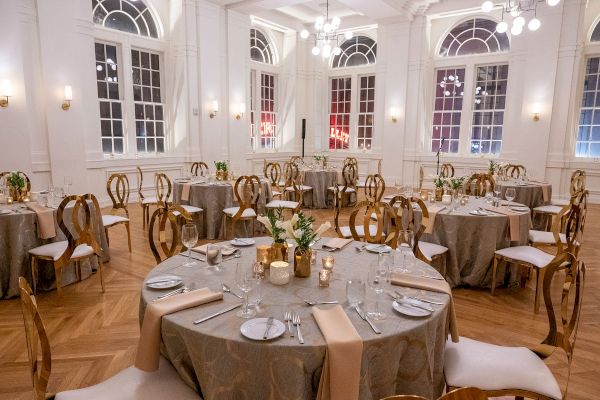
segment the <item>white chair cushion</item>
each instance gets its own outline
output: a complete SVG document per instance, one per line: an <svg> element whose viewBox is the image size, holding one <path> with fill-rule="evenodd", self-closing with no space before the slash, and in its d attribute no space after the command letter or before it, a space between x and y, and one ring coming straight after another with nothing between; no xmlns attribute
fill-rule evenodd
<svg viewBox="0 0 600 400"><path fill-rule="evenodd" d="M556 380L547 366L536 354L524 347L511 347L499 346L478 341L463 337L461 337L458 343L447 341L445 351L444 373L447 385L455 387L477 387L483 390L518 389L533 391L557 400L561 400L562 396L560 388Z"/></svg>
<svg viewBox="0 0 600 400"><path fill-rule="evenodd" d="M355 192L355 189L350 187L348 187L345 192L346 193L351 193ZM335 186L334 188L333 186L328 188L329 191L335 191ZM342 192L342 188L344 187L340 187L340 192Z"/></svg>
<svg viewBox="0 0 600 400"><path fill-rule="evenodd" d="M118 373L107 380L93 386L55 394L55 400L155 400L176 399L181 400L200 399L199 395L182 381L173 367L167 360L161 357L158 370L154 372L145 372L134 367L130 367Z"/></svg>
<svg viewBox="0 0 600 400"><path fill-rule="evenodd" d="M146 197L142 202L142 204L148 204L148 205L157 203L157 198L153 196L151 197Z"/></svg>
<svg viewBox="0 0 600 400"><path fill-rule="evenodd" d="M564 199L557 199L552 201L552 205L563 207L569 204L570 204L570 200Z"/></svg>
<svg viewBox="0 0 600 400"><path fill-rule="evenodd" d="M251 208L247 208L242 212L242 216L240 217L245 218L256 217L256 212ZM222 210L224 213L230 216L234 216L239 211L240 207L233 207Z"/></svg>
<svg viewBox="0 0 600 400"><path fill-rule="evenodd" d="M535 207L534 210L535 212L551 214L558 214L562 208L562 207L554 205L547 205L543 206Z"/></svg>
<svg viewBox="0 0 600 400"><path fill-rule="evenodd" d="M53 258L54 261L58 260L67 248L69 242L65 241L61 241L52 243L34 248L29 250L29 253L36 256L40 256L44 257ZM94 254L92 247L86 244L82 244L76 247L71 258L78 258L88 256Z"/></svg>
<svg viewBox="0 0 600 400"><path fill-rule="evenodd" d="M357 182L357 187L361 187L361 188L365 187L366 183L366 181L364 180L360 180L360 178Z"/></svg>
<svg viewBox="0 0 600 400"><path fill-rule="evenodd" d="M423 255L427 260L431 261L433 257L446 253L448 250L448 248L437 244L422 241L418 241L418 247Z"/></svg>
<svg viewBox="0 0 600 400"><path fill-rule="evenodd" d="M280 196L282 193L276 190L272 190L272 195L275 196Z"/></svg>
<svg viewBox="0 0 600 400"><path fill-rule="evenodd" d="M116 224L116 223L125 222L129 221L129 219L125 217L114 215L102 215L102 221L104 226L107 227Z"/></svg>
<svg viewBox="0 0 600 400"><path fill-rule="evenodd" d="M515 247L510 247L496 251L495 254L497 254L514 260L526 262L540 268L544 268L553 260L554 256L534 247L528 246L517 246Z"/></svg>
<svg viewBox="0 0 600 400"><path fill-rule="evenodd" d="M533 243L550 244L555 244L556 242L552 232L531 230L529 232L529 241ZM560 232L559 236L562 243L567 243L566 235Z"/></svg>
<svg viewBox="0 0 600 400"><path fill-rule="evenodd" d="M340 232L344 238L351 238L352 234L349 226L341 226L343 227L339 227ZM356 233L357 233L359 237L364 237L364 226L360 225L356 227ZM375 236L377 233L377 227L374 225L369 225L369 229L370 233L371 236Z"/></svg>
<svg viewBox="0 0 600 400"><path fill-rule="evenodd" d="M299 190L304 191L308 191L313 189L313 188L309 186L299 185L298 188ZM288 187L287 186L285 190L288 191L292 192L295 191L294 187L292 186Z"/></svg>
<svg viewBox="0 0 600 400"><path fill-rule="evenodd" d="M183 209L189 213L196 213L203 212L203 209L201 208L189 205L180 205Z"/></svg>
<svg viewBox="0 0 600 400"><path fill-rule="evenodd" d="M265 206L268 208L282 208L295 209L299 204L298 202L281 200L275 200L270 202Z"/></svg>

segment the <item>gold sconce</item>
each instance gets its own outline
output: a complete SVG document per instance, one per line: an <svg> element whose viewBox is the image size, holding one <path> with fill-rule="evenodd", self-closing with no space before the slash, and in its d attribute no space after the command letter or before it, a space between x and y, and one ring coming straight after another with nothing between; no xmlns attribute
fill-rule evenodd
<svg viewBox="0 0 600 400"><path fill-rule="evenodd" d="M246 107L244 103L240 103L238 106L238 109L234 116L235 119L238 120L242 119L244 116Z"/></svg>
<svg viewBox="0 0 600 400"><path fill-rule="evenodd" d="M533 108L533 121L537 122L540 120L541 108L541 104L539 103L534 103Z"/></svg>
<svg viewBox="0 0 600 400"><path fill-rule="evenodd" d="M212 103L211 112L210 110L209 116L211 119L215 117L216 117L217 114L219 110L219 105L217 100L214 100Z"/></svg>
<svg viewBox="0 0 600 400"><path fill-rule="evenodd" d="M72 87L68 85L67 84L64 88L64 100L62 104L62 109L66 111L70 109L73 96L72 95Z"/></svg>
<svg viewBox="0 0 600 400"><path fill-rule="evenodd" d="M0 89L0 107L8 107L9 103L9 97L11 97L13 93L12 92L12 88L11 81L9 80L4 80L1 82Z"/></svg>
<svg viewBox="0 0 600 400"><path fill-rule="evenodd" d="M392 108L390 111L391 121L394 123L396 123L398 119L399 115L399 110L396 108Z"/></svg>

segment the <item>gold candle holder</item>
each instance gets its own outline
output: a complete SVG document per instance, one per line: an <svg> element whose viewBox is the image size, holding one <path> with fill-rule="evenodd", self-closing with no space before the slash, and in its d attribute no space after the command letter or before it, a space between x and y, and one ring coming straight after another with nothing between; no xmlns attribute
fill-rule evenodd
<svg viewBox="0 0 600 400"><path fill-rule="evenodd" d="M253 274L255 278L259 278L261 279L265 277L265 268L263 263L261 262L257 262L253 263Z"/></svg>
<svg viewBox="0 0 600 400"><path fill-rule="evenodd" d="M334 267L335 260L333 255L326 255L322 257L322 266L324 270L332 271Z"/></svg>
<svg viewBox="0 0 600 400"><path fill-rule="evenodd" d="M8 196L7 199L7 204L12 204L13 202L13 200L11 196Z"/></svg>
<svg viewBox="0 0 600 400"><path fill-rule="evenodd" d="M264 269L268 269L270 265L271 261L271 246L269 245L257 245L256 248L257 256L256 261L262 263L263 263Z"/></svg>
<svg viewBox="0 0 600 400"><path fill-rule="evenodd" d="M329 287L331 271L330 270L322 269L319 273L319 286L322 287Z"/></svg>

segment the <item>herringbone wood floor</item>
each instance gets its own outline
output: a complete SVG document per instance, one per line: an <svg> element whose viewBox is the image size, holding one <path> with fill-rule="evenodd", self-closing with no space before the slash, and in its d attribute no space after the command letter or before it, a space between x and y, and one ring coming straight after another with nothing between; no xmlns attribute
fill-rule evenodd
<svg viewBox="0 0 600 400"><path fill-rule="evenodd" d="M38 303L47 328L52 349L52 371L49 390L54 392L91 385L108 378L133 363L139 333L138 322L138 307L140 286L145 276L155 264L147 243L146 235L141 226L141 210L137 205L131 204L133 253L128 253L124 226L111 229L111 261L104 268L106 294L101 294L98 276L66 287L62 300L53 292L39 294ZM454 292L461 335L502 345L534 345L545 337L547 326L545 314L534 315L532 311L533 291L529 287L522 289L499 289L496 296L492 297L488 290L457 288ZM600 260L600 247L595 247L600 239L600 206L590 206L584 245L581 255L588 267L582 322L577 343L569 388L569 400L587 400L600 398L600 370L597 363L600 356L600 275L596 266ZM32 399L27 365L27 356L19 300L0 300L0 399ZM553 356L549 363L564 389L566 371L565 360L562 353ZM332 210L311 211L317 220L332 220Z"/></svg>

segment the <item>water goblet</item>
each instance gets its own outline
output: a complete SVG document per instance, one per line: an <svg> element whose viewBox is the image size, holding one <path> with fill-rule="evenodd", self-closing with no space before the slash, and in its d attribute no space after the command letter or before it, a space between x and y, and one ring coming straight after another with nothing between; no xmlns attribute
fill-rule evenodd
<svg viewBox="0 0 600 400"><path fill-rule="evenodd" d="M222 261L222 251L220 246L216 244L208 244L207 247L206 256L207 264L212 267L218 270Z"/></svg>
<svg viewBox="0 0 600 400"><path fill-rule="evenodd" d="M364 302L365 294L366 290L364 280L359 277L351 277L346 283L346 294L347 300L349 304L352 308L357 306Z"/></svg>
<svg viewBox="0 0 600 400"><path fill-rule="evenodd" d="M381 296L384 292L387 281L388 271L384 266L380 266L378 261L372 263L369 270L368 279L368 284L371 289L375 292L377 296L376 300L374 304L374 309L368 313L370 317L376 320L381 320L386 318L386 314L380 310L379 304Z"/></svg>
<svg viewBox="0 0 600 400"><path fill-rule="evenodd" d="M505 197L507 201L507 207L509 206L511 202L515 199L516 195L516 189L512 187L511 188L507 188L505 193Z"/></svg>
<svg viewBox="0 0 600 400"><path fill-rule="evenodd" d="M249 308L249 300L248 295L252 287L253 273L253 269L251 264L248 266L241 262L237 263L235 275L235 282L237 286L244 294L244 304L242 309L238 311L236 315L241 318L251 318L256 315L256 311Z"/></svg>
<svg viewBox="0 0 600 400"><path fill-rule="evenodd" d="M182 265L186 267L193 267L196 263L192 261L191 254L191 249L196 245L198 238L198 232L195 224L188 223L182 226L182 241L183 245L187 248L187 261Z"/></svg>

